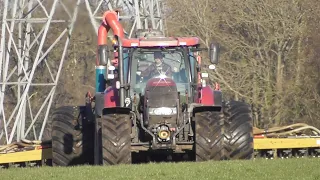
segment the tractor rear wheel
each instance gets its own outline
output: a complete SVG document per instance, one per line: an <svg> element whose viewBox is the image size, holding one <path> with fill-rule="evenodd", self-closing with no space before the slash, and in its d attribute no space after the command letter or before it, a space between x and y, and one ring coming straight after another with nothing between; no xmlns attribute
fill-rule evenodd
<svg viewBox="0 0 320 180"><path fill-rule="evenodd" d="M131 164L132 160L131 151L131 125L130 116L127 114L108 114L101 117L102 137L102 151L103 165L108 165L127 164Z"/></svg>
<svg viewBox="0 0 320 180"><path fill-rule="evenodd" d="M203 111L205 112L199 112L195 114L195 144L194 148L195 154L195 160L197 161L220 160L223 156L223 136L224 138L222 131L223 126L222 122L221 113L219 112Z"/></svg>
<svg viewBox="0 0 320 180"><path fill-rule="evenodd" d="M94 128L93 124L87 123L85 111L85 107L81 106L64 106L55 110L52 117L52 128L51 132L52 136L52 166L65 166L85 164L93 164L93 138Z"/></svg>
<svg viewBox="0 0 320 180"><path fill-rule="evenodd" d="M245 159L249 159L253 158L254 151L253 144L253 128L252 121L251 110L249 105L243 102L234 101L226 102L223 108L224 130L224 145L225 155L224 159L231 160Z"/></svg>

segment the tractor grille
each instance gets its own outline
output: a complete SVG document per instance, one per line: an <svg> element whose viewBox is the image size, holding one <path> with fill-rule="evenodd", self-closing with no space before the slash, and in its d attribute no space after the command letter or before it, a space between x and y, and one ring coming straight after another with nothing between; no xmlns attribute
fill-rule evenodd
<svg viewBox="0 0 320 180"><path fill-rule="evenodd" d="M162 87L164 86L157 86L155 87L151 87L149 88L149 92L147 92L148 104L149 107L155 107L153 108L160 107L175 107L177 104L176 100L178 99L178 96L176 87L168 86Z"/></svg>

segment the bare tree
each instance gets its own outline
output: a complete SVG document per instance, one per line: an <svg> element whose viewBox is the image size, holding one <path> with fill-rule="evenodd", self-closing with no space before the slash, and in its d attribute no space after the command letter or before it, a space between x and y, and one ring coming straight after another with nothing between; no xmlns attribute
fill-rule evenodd
<svg viewBox="0 0 320 180"><path fill-rule="evenodd" d="M251 0L245 1L233 0L229 1L217 0L213 2L208 0L201 0L197 1L187 0L180 1L167 1L167 5L170 9L171 14L168 17L168 25L172 28L173 32L179 32L184 35L192 35L200 37L203 46L207 46L212 39L219 41L222 45L224 50L221 63L216 71L210 76L221 83L227 95L237 99L242 98L252 104L257 110L255 116L266 120L266 124L272 124L279 125L288 122L289 117L291 121L300 120L304 117L309 116L307 112L302 112L301 109L310 109L299 96L306 96L305 84L301 83L312 79L305 78L305 74L312 74L316 69L308 70L304 68L304 63L308 62L305 40L310 32L309 28L310 16L312 12L316 12L316 6L319 6L315 2L300 0L291 1L287 0ZM310 87L309 96L314 89L314 88Z"/></svg>

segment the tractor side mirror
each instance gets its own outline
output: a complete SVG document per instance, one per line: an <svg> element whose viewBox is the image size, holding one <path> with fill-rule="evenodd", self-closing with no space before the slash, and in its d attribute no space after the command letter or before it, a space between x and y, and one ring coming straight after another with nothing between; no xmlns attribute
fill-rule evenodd
<svg viewBox="0 0 320 180"><path fill-rule="evenodd" d="M107 45L99 45L98 49L99 63L101 65L106 66L108 62L109 53L109 49Z"/></svg>
<svg viewBox="0 0 320 180"><path fill-rule="evenodd" d="M211 43L210 45L209 54L210 62L213 64L218 64L219 58L220 48L218 43Z"/></svg>

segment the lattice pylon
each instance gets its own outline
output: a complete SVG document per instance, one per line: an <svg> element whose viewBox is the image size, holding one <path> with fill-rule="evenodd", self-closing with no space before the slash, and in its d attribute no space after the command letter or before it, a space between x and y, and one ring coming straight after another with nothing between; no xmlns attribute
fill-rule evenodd
<svg viewBox="0 0 320 180"><path fill-rule="evenodd" d="M83 0L72 1L68 0L4 0L3 4L1 33L0 50L0 144L8 144L22 139L37 140L41 140L53 100L56 88L64 62L74 25L77 18L79 5L83 2L86 5L92 26L97 34L101 20L104 11L120 9L120 20L124 25L127 37L133 37L136 29L156 29L162 31L164 30L162 14L161 15L163 6L161 0Z"/></svg>
<svg viewBox="0 0 320 180"><path fill-rule="evenodd" d="M39 140L42 136L54 95L68 47L74 24L76 20L78 12L78 7L82 0L73 1L67 0L5 0L2 15L1 42L0 47L0 119L1 123L0 132L0 144L7 144L24 139Z"/></svg>

